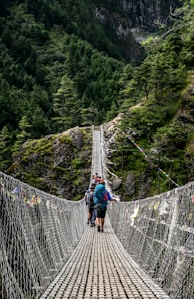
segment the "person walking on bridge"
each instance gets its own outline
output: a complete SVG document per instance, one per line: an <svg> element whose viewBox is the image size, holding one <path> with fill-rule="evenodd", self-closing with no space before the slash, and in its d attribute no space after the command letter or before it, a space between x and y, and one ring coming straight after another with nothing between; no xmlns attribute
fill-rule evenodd
<svg viewBox="0 0 194 299"><path fill-rule="evenodd" d="M85 196L85 200L86 204L88 207L87 224L91 223L91 226L95 226L95 221L94 204L94 189L96 185L95 183L92 183L88 190L86 191Z"/></svg>
<svg viewBox="0 0 194 299"><path fill-rule="evenodd" d="M101 179L94 189L94 202L97 213L96 218L97 231L100 232L100 231L103 232L104 230L105 217L108 203L108 200L114 200L111 197L107 200L105 195L109 193L106 189L105 187L105 183L103 179ZM110 194L108 195L110 196Z"/></svg>

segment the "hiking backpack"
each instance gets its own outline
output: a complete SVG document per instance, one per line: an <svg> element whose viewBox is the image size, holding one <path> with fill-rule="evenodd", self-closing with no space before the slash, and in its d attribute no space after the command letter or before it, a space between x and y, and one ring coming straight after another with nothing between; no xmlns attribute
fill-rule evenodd
<svg viewBox="0 0 194 299"><path fill-rule="evenodd" d="M94 205L94 194L90 192L89 192L87 196L87 201L90 207L93 207Z"/></svg>
<svg viewBox="0 0 194 299"><path fill-rule="evenodd" d="M106 201L111 200L112 199L111 195L109 191L106 191L104 195L104 199L103 197L104 201Z"/></svg>

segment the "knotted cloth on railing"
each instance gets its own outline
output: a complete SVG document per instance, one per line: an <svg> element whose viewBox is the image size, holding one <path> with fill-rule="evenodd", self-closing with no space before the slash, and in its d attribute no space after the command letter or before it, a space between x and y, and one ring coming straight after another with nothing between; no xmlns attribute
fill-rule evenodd
<svg viewBox="0 0 194 299"><path fill-rule="evenodd" d="M0 298L7 299L35 299L49 285L71 254L82 236L86 222L86 214L85 201L74 202L58 198L36 189L0 172Z"/></svg>
<svg viewBox="0 0 194 299"><path fill-rule="evenodd" d="M134 202L122 202L109 208L109 217L114 230L117 236L127 251L140 266L144 270L158 283L171 298L176 299L189 299L194 298L194 204L194 181L183 186L162 194Z"/></svg>

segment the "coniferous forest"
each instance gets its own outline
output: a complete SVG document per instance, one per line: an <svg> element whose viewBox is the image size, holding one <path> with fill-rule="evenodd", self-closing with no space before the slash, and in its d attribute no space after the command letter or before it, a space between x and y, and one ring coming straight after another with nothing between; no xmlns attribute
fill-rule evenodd
<svg viewBox="0 0 194 299"><path fill-rule="evenodd" d="M193 164L194 152L194 41L194 1L185 1L169 16L170 22L166 24L161 23L154 32L147 32L147 36L138 43L131 39L128 44L133 45L133 55L128 55L126 42L117 36L113 29L115 25L110 22L99 22L94 13L95 8L103 4L99 1L45 0L26 0L20 1L0 0L0 132L0 170L6 172L12 163L14 158L20 150L23 143L30 139L38 139L49 134L59 133L77 126L82 127L101 124L110 121L120 113L123 117L119 129L131 134L149 156L150 161L164 169L181 185L194 179L194 168ZM145 176L155 177L155 171L134 148L130 141L121 134L117 138L117 151L113 152L110 158L113 162L111 171L124 178L131 171L140 180L144 180ZM120 1L104 1L104 6L111 16L119 14L120 18L125 17L125 13L121 10ZM174 187L164 180L159 192L167 190ZM152 181L152 189L147 194L155 193L158 186L157 179Z"/></svg>
<svg viewBox="0 0 194 299"><path fill-rule="evenodd" d="M2 1L0 24L1 33L0 40L1 53L0 62L1 73L0 104L1 115L0 122L1 134L6 135L6 141L12 148L12 152L17 151L19 145L28 138L39 138L49 133L60 132L75 126L82 126L101 123L105 121L107 112L110 111L112 105L118 105L119 85L119 79L126 62L120 53L119 46L114 43L114 37L111 39L93 17L90 5L78 0L74 6L71 1L47 1Z"/></svg>

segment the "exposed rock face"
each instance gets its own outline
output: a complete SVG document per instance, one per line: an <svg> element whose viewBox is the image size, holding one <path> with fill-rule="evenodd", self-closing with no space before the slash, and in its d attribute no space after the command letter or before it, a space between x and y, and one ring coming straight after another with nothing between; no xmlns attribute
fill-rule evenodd
<svg viewBox="0 0 194 299"><path fill-rule="evenodd" d="M151 177L149 177L146 173L142 173L142 174L138 179L138 187L137 185L138 193L136 199L142 199L148 196L151 186L152 181Z"/></svg>
<svg viewBox="0 0 194 299"><path fill-rule="evenodd" d="M140 60L142 53L142 51L139 45L136 41L134 36L130 28L132 28L132 24L130 20L126 17L119 15L119 13L118 12L114 13L104 7L103 2L102 4L94 9L95 14L100 23L101 23L105 26L108 25L106 26L112 27L113 33L114 31L120 41L120 45L121 49L125 52L126 57L130 58L131 59Z"/></svg>
<svg viewBox="0 0 194 299"><path fill-rule="evenodd" d="M181 6L183 4L181 0L118 0L112 5L112 9L105 4L104 1L100 1L94 8L94 12L99 22L105 26L111 27L119 39L121 44L121 49L123 49L127 57L137 60L141 59L142 50L138 42L142 40L143 33L142 35L140 31L150 32L150 33L154 32L158 30L161 24L168 24L172 19L173 14L176 8Z"/></svg>
<svg viewBox="0 0 194 299"><path fill-rule="evenodd" d="M145 173L141 173L143 174L139 177L137 177L132 173L128 173L126 177L125 184L125 191L121 195L121 199L124 200L128 199L129 198L133 198L133 200L143 199L144 198L148 196L151 186L152 182L151 178Z"/></svg>
<svg viewBox="0 0 194 299"><path fill-rule="evenodd" d="M39 189L64 198L70 200L76 200L81 199L80 196L84 196L85 192L88 187L90 180L90 173L92 149L92 134L90 128L77 128L77 127L59 134L50 135L38 140L29 140L23 145L21 153L18 155L10 169L9 174Z"/></svg>
<svg viewBox="0 0 194 299"><path fill-rule="evenodd" d="M112 180L112 190L114 191L118 190L121 185L122 181L123 180L117 177L114 177Z"/></svg>
<svg viewBox="0 0 194 299"><path fill-rule="evenodd" d="M129 196L134 196L135 192L135 175L133 173L129 173L126 178L126 194Z"/></svg>
<svg viewBox="0 0 194 299"><path fill-rule="evenodd" d="M72 143L74 147L75 147L79 150L81 150L81 149L83 145L83 136L80 130L81 129L77 127L72 130L70 130L70 134L72 139Z"/></svg>
<svg viewBox="0 0 194 299"><path fill-rule="evenodd" d="M131 24L131 27L136 27L144 29L148 31L152 32L158 29L158 25L161 24L165 24L170 21L170 18L174 11L176 7L180 6L181 5L181 1L173 0L138 0L140 1L134 0L120 0L121 5L123 9L127 14Z"/></svg>

